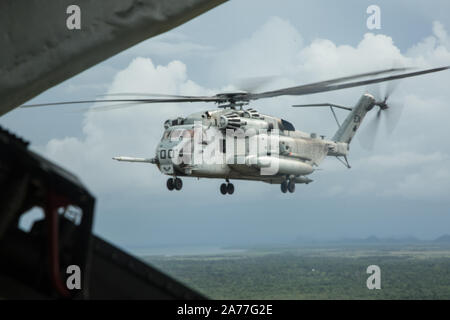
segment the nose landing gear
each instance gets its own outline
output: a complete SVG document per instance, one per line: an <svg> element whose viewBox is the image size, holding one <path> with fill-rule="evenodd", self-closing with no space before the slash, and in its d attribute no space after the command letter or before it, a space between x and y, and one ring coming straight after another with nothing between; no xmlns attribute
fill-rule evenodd
<svg viewBox="0 0 450 320"><path fill-rule="evenodd" d="M174 189L178 191L182 189L183 184L181 179L179 178L169 178L166 185L167 185L168 190L173 191L171 190L175 190Z"/></svg>

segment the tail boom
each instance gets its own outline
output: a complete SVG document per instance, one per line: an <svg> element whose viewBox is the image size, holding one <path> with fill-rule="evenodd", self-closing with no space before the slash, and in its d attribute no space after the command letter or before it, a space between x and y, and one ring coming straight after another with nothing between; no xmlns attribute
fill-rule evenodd
<svg viewBox="0 0 450 320"><path fill-rule="evenodd" d="M367 112L371 110L375 104L375 100L373 96L369 94L364 94L360 99L356 105L332 138L333 141L337 142L341 142L349 144L352 140L355 134L367 113Z"/></svg>

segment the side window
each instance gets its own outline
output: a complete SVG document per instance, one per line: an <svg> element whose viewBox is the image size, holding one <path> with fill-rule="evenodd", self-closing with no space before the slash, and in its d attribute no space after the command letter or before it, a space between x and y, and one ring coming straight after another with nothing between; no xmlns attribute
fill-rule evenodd
<svg viewBox="0 0 450 320"><path fill-rule="evenodd" d="M161 150L160 153L160 157L161 159L165 159L166 157L166 150Z"/></svg>
<svg viewBox="0 0 450 320"><path fill-rule="evenodd" d="M250 153L250 145L249 136L245 136L245 155L249 155Z"/></svg>
<svg viewBox="0 0 450 320"><path fill-rule="evenodd" d="M221 142L222 142L221 145L221 151L222 153L226 153L226 139L222 139Z"/></svg>

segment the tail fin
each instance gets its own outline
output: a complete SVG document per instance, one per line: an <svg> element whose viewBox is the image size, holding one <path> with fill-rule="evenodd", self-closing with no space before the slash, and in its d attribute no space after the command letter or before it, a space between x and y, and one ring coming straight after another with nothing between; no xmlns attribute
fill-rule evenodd
<svg viewBox="0 0 450 320"><path fill-rule="evenodd" d="M349 144L352 140L356 132L363 120L368 111L369 111L373 108L375 101L374 97L369 94L364 94L342 124L333 137L332 140L338 142L344 142Z"/></svg>

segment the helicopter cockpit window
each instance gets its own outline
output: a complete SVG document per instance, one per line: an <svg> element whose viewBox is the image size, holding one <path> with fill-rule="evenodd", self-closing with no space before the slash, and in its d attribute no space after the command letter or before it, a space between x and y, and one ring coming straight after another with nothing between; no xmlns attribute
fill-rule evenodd
<svg viewBox="0 0 450 320"><path fill-rule="evenodd" d="M175 129L171 131L170 135L170 139L173 141L175 141L181 139L183 135L183 131L185 130L179 129Z"/></svg>
<svg viewBox="0 0 450 320"><path fill-rule="evenodd" d="M183 138L192 138L193 136L193 130L189 129L174 129L169 132L168 137L169 137L171 141L175 141L180 140Z"/></svg>
<svg viewBox="0 0 450 320"><path fill-rule="evenodd" d="M281 119L282 129L283 130L291 131L295 131L295 127L289 122L283 119Z"/></svg>
<svg viewBox="0 0 450 320"><path fill-rule="evenodd" d="M171 131L172 130L167 130L164 132L163 139L168 139L170 135Z"/></svg>

